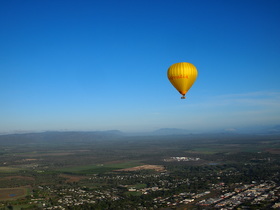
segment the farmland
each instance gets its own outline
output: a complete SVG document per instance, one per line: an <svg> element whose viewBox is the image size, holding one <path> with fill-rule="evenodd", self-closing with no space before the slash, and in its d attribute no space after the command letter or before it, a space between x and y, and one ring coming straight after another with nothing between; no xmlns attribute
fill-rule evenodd
<svg viewBox="0 0 280 210"><path fill-rule="evenodd" d="M82 166L68 167L60 169L58 169L58 171L64 173L83 174L96 174L114 171L115 170L123 170L132 167L141 165L141 163L133 161L126 161L128 162L109 163L105 163L93 165L86 165Z"/></svg>

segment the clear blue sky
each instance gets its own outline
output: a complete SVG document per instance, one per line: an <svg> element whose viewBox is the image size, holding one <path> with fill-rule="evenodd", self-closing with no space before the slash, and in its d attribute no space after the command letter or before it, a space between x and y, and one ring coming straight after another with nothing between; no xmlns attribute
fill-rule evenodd
<svg viewBox="0 0 280 210"><path fill-rule="evenodd" d="M59 130L103 130L118 129L124 131L150 131L162 128L179 128L193 131L232 130L255 126L272 126L280 123L280 0L274 0L129 0L83 1L59 0L54 1L44 0L2 0L0 4L0 132ZM199 74L196 82L189 92L185 100L180 100L180 95L169 82L166 76L167 68L175 62L191 62L197 67Z"/></svg>

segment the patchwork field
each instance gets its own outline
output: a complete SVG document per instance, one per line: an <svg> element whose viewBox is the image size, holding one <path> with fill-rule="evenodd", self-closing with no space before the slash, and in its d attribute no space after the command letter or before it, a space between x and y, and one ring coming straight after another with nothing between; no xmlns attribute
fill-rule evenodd
<svg viewBox="0 0 280 210"><path fill-rule="evenodd" d="M121 162L113 163L105 164L107 163L102 164L90 165L80 166L70 167L59 169L59 171L64 173L83 174L89 174L102 173L119 170L122 169L130 168L142 165L141 163L133 161L129 161L127 162Z"/></svg>

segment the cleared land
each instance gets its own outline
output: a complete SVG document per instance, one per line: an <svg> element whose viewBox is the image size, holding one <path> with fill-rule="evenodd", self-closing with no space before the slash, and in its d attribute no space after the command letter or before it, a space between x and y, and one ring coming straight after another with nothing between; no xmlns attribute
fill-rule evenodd
<svg viewBox="0 0 280 210"><path fill-rule="evenodd" d="M0 200L14 200L24 197L28 194L28 187L20 187L16 188L4 188L0 189Z"/></svg>
<svg viewBox="0 0 280 210"><path fill-rule="evenodd" d="M156 165L141 165L143 166L139 166L128 168L116 170L117 171L131 171L146 170L154 170L160 172L166 171L165 170L164 166Z"/></svg>
<svg viewBox="0 0 280 210"><path fill-rule="evenodd" d="M272 154L280 154L280 149L278 148L274 148L276 149L267 149L266 151Z"/></svg>
<svg viewBox="0 0 280 210"><path fill-rule="evenodd" d="M36 179L32 177L22 176L8 176L6 177L2 177L1 176L0 181L5 180L15 180L13 179L22 180L31 180L32 181Z"/></svg>
<svg viewBox="0 0 280 210"><path fill-rule="evenodd" d="M80 181L81 180L87 178L84 176L78 176L72 175L63 174L59 175L59 177L65 178L67 183L71 183Z"/></svg>
<svg viewBox="0 0 280 210"><path fill-rule="evenodd" d="M124 169L133 167L137 166L142 165L142 164L136 161L129 161L127 162L122 162L106 164L87 165L83 166L70 167L59 169L59 171L64 173L83 174L90 174L103 173L112 171L116 171L120 169Z"/></svg>

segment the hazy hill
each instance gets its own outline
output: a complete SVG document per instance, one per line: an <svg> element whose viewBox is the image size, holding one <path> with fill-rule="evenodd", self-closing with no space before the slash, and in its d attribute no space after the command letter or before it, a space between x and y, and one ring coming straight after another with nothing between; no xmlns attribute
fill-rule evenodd
<svg viewBox="0 0 280 210"><path fill-rule="evenodd" d="M276 125L268 131L271 133L274 134L280 134L280 125Z"/></svg>
<svg viewBox="0 0 280 210"><path fill-rule="evenodd" d="M264 138L264 136L280 136L280 125L275 125L274 127L264 128L257 130L251 130L254 132L242 131L237 131L233 132L221 131L205 133L198 133L194 134L189 131L184 129L168 128L163 128L152 132L134 133L124 133L118 130L98 131L51 131L36 133L7 134L0 135L0 145L9 145L16 144L20 145L25 144L38 144L36 143L45 144L73 143L92 142L102 142L108 140L112 141L119 140L132 141L136 142L141 141L163 141L167 140L169 141L180 140L187 141L191 140L196 141L230 141L233 139L246 139L246 141L260 138Z"/></svg>
<svg viewBox="0 0 280 210"><path fill-rule="evenodd" d="M185 129L169 128L161 128L163 129L159 129L151 133L153 135L175 135L190 134L191 132Z"/></svg>
<svg viewBox="0 0 280 210"><path fill-rule="evenodd" d="M0 135L0 143L3 144L13 144L34 143L43 142L47 143L64 142L84 142L100 140L111 139L116 139L124 135L121 131L115 130L110 130L108 131L94 131L90 132L74 131L61 132L55 131L50 131L38 133L32 133L16 134Z"/></svg>

